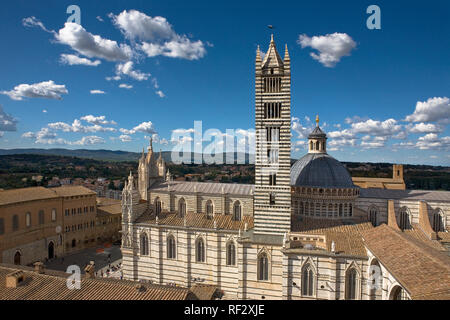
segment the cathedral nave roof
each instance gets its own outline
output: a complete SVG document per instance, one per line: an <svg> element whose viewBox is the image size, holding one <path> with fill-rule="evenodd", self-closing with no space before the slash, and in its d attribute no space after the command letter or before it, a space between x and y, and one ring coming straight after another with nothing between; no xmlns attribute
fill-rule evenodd
<svg viewBox="0 0 450 320"><path fill-rule="evenodd" d="M436 201L441 201L450 202L450 192L446 191L426 190L398 190L390 189L360 188L360 197L365 198L393 199L415 200Z"/></svg>
<svg viewBox="0 0 450 320"><path fill-rule="evenodd" d="M191 193L198 192L208 194L220 194L224 193L228 194L246 196L252 196L254 191L254 185L246 184L219 183L211 182L199 182L177 181L171 181L170 184L170 191L181 193ZM164 182L151 187L150 189L155 192L168 192L168 182Z"/></svg>

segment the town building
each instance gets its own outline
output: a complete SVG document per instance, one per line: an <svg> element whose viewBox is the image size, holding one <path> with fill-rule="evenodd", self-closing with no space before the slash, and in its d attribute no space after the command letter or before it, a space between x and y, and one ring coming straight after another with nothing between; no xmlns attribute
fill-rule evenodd
<svg viewBox="0 0 450 320"><path fill-rule="evenodd" d="M0 191L0 263L7 263L19 265L27 265L37 261L43 261L91 247L106 241L112 242L120 238L119 233L121 226L121 210L120 201L99 199L97 204L97 197L95 192L81 186L64 186L55 188L33 187Z"/></svg>
<svg viewBox="0 0 450 320"><path fill-rule="evenodd" d="M406 299L450 299L450 259L449 255L450 193L442 191L394 190L382 180L382 189L374 189L372 183L362 188L353 180L345 167L337 160L327 153L327 134L320 128L318 117L316 127L308 137L308 153L290 167L290 57L286 46L284 60L279 56L273 37L263 60L257 48L255 78L256 98L255 105L256 139L255 185L172 181L163 159L157 159L150 142L147 154L143 153L139 162L137 179L130 173L122 194L122 249L124 278L131 280L150 281L160 284L172 283L189 288L199 283L217 286L224 294L224 298L251 299L327 299L331 300ZM401 166L394 168L394 184L398 186L402 177Z"/></svg>

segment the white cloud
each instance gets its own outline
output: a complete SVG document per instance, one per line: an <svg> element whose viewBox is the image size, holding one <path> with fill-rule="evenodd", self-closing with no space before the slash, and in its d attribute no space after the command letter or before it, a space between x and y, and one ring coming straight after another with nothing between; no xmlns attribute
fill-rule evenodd
<svg viewBox="0 0 450 320"><path fill-rule="evenodd" d="M370 119L362 122L351 123L352 132L357 133L361 133L368 134L376 136L389 136L397 133L401 130L402 126L398 124L395 119L388 119L384 121L378 121Z"/></svg>
<svg viewBox="0 0 450 320"><path fill-rule="evenodd" d="M138 70L134 70L133 68L133 64L135 64L131 61L129 61L125 63L121 63L116 66L116 76L114 77L110 77L106 80L119 80L121 79L121 75L126 75L136 80L140 81L147 80L151 75L148 73L144 73Z"/></svg>
<svg viewBox="0 0 450 320"><path fill-rule="evenodd" d="M90 90L90 93L94 95L97 94L105 94L105 92L101 90Z"/></svg>
<svg viewBox="0 0 450 320"><path fill-rule="evenodd" d="M344 56L349 56L351 51L357 46L355 42L347 33L334 33L321 36L317 36L309 37L304 34L299 36L297 43L301 45L302 48L309 47L317 50L320 54L310 53L311 57L327 67L334 67L340 60Z"/></svg>
<svg viewBox="0 0 450 320"><path fill-rule="evenodd" d="M119 88L130 89L134 88L133 87L132 85L125 84L121 84L120 83Z"/></svg>
<svg viewBox="0 0 450 320"><path fill-rule="evenodd" d="M42 110L43 113L47 113L48 111L45 109Z"/></svg>
<svg viewBox="0 0 450 320"><path fill-rule="evenodd" d="M100 126L102 125L95 124L91 126L87 126L83 125L79 119L75 119L72 124L68 124L64 122L60 122L50 123L46 126L51 129L56 130L60 130L64 132L78 132L83 133L104 132L113 132L118 131L114 128Z"/></svg>
<svg viewBox="0 0 450 320"><path fill-rule="evenodd" d="M79 140L75 141L69 141L65 139L58 138L56 133L50 130L50 128L43 128L36 133L31 132L27 132L22 135L23 138L35 139L34 143L38 144L59 145L89 145L102 144L106 142L103 138L96 136L87 136L83 137Z"/></svg>
<svg viewBox="0 0 450 320"><path fill-rule="evenodd" d="M96 19L101 22L104 22L103 18L101 16L97 16Z"/></svg>
<svg viewBox="0 0 450 320"><path fill-rule="evenodd" d="M126 10L117 15L109 14L114 24L115 24L127 38L133 41L141 41L140 49L146 53L148 57L154 57L160 55L168 57L195 60L202 58L206 53L205 44L200 40L192 41L185 35L177 34L166 18L158 16L156 17L150 17L143 13L136 10Z"/></svg>
<svg viewBox="0 0 450 320"><path fill-rule="evenodd" d="M160 98L164 98L165 96L165 95L161 90L157 90L159 91L156 91L156 93Z"/></svg>
<svg viewBox="0 0 450 320"><path fill-rule="evenodd" d="M123 33L126 37L132 40L137 39L147 41L152 41L160 39L171 39L175 34L172 27L169 23L166 18L158 16L152 18L143 13L136 10L125 11L125 10L116 16L112 14L109 15L114 23Z"/></svg>
<svg viewBox="0 0 450 320"><path fill-rule="evenodd" d="M450 99L447 97L435 97L431 98L424 102L418 101L416 104L415 110L413 114L407 116L405 120L411 122L431 122L436 121L444 123L450 123Z"/></svg>
<svg viewBox="0 0 450 320"><path fill-rule="evenodd" d="M437 136L438 135L434 133L430 133L418 138L418 140L415 146L423 150L431 149L448 150L450 147L450 136L441 137L441 138Z"/></svg>
<svg viewBox="0 0 450 320"><path fill-rule="evenodd" d="M44 31L50 33L56 33L52 30L48 30L41 21L36 18L37 17L31 16L33 17L29 17L22 19L22 22L23 26L28 27L38 27L42 29Z"/></svg>
<svg viewBox="0 0 450 320"><path fill-rule="evenodd" d="M73 65L78 65L93 66L97 66L101 64L101 60L97 60L93 61L86 58L82 58L76 55L70 54L61 54L60 58L60 62L64 64Z"/></svg>
<svg viewBox="0 0 450 320"><path fill-rule="evenodd" d="M136 126L132 129L128 130L123 128L119 129L119 131L127 135L131 135L136 133L139 132L152 134L156 133L156 130L155 130L152 122L150 121L146 122L144 122Z"/></svg>
<svg viewBox="0 0 450 320"><path fill-rule="evenodd" d="M116 41L105 39L98 35L94 35L86 31L81 25L74 23L66 22L64 28L60 29L58 33L54 36L60 43L68 45L74 50L81 54L90 58L101 58L110 61L125 61L130 59L132 55L132 48L125 44L118 45Z"/></svg>
<svg viewBox="0 0 450 320"><path fill-rule="evenodd" d="M111 124L115 125L118 124L114 121L113 120L109 121L106 120L106 116L99 116L88 115L81 117L80 120L83 120L89 123L100 125L104 125Z"/></svg>
<svg viewBox="0 0 450 320"><path fill-rule="evenodd" d="M185 36L179 36L175 39L162 44L143 42L141 49L146 53L148 57L154 57L160 55L173 58L180 58L190 60L197 60L201 58L206 54L206 50L202 41L200 40L193 42Z"/></svg>
<svg viewBox="0 0 450 320"><path fill-rule="evenodd" d="M84 136L86 137L82 137L82 139L74 142L69 143L69 144L78 145L90 145L101 144L105 143L105 140L103 138L96 136Z"/></svg>
<svg viewBox="0 0 450 320"><path fill-rule="evenodd" d="M5 112L4 111L2 105L0 105L0 132L9 131L17 131L17 130L16 126L18 121L10 115Z"/></svg>
<svg viewBox="0 0 450 320"><path fill-rule="evenodd" d="M58 99L58 100L62 99L61 95L69 93L64 85L57 85L51 80L47 81L33 84L21 84L15 87L10 91L1 91L0 94L8 95L11 99L16 100L23 100L23 97L36 98Z"/></svg>
<svg viewBox="0 0 450 320"><path fill-rule="evenodd" d="M407 128L409 132L414 133L437 133L443 131L443 128L432 123L425 123L421 122L414 125L408 125Z"/></svg>
<svg viewBox="0 0 450 320"><path fill-rule="evenodd" d="M132 141L132 140L131 136L127 135L120 135L119 138L122 142L128 142Z"/></svg>

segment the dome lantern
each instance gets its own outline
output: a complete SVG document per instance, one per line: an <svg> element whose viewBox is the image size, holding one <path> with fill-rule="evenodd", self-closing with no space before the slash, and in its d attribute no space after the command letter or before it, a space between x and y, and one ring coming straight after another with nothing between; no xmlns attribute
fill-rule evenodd
<svg viewBox="0 0 450 320"><path fill-rule="evenodd" d="M308 153L326 153L326 143L327 137L325 133L320 129L319 124L319 117L317 114L316 119L316 126L314 130L312 131L308 137Z"/></svg>

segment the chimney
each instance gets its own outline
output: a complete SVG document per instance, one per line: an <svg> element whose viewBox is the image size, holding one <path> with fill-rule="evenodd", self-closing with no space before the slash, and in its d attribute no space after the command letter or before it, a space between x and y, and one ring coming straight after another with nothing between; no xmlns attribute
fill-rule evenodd
<svg viewBox="0 0 450 320"><path fill-rule="evenodd" d="M86 278L93 279L95 278L95 263L94 261L90 261L89 265L86 266L84 270L86 274Z"/></svg>
<svg viewBox="0 0 450 320"><path fill-rule="evenodd" d="M23 271L15 271L11 273L6 275L6 288L17 288L24 280L24 275Z"/></svg>
<svg viewBox="0 0 450 320"><path fill-rule="evenodd" d="M46 273L45 272L45 267L43 263L39 261L35 263L34 264L34 271L40 274Z"/></svg>

